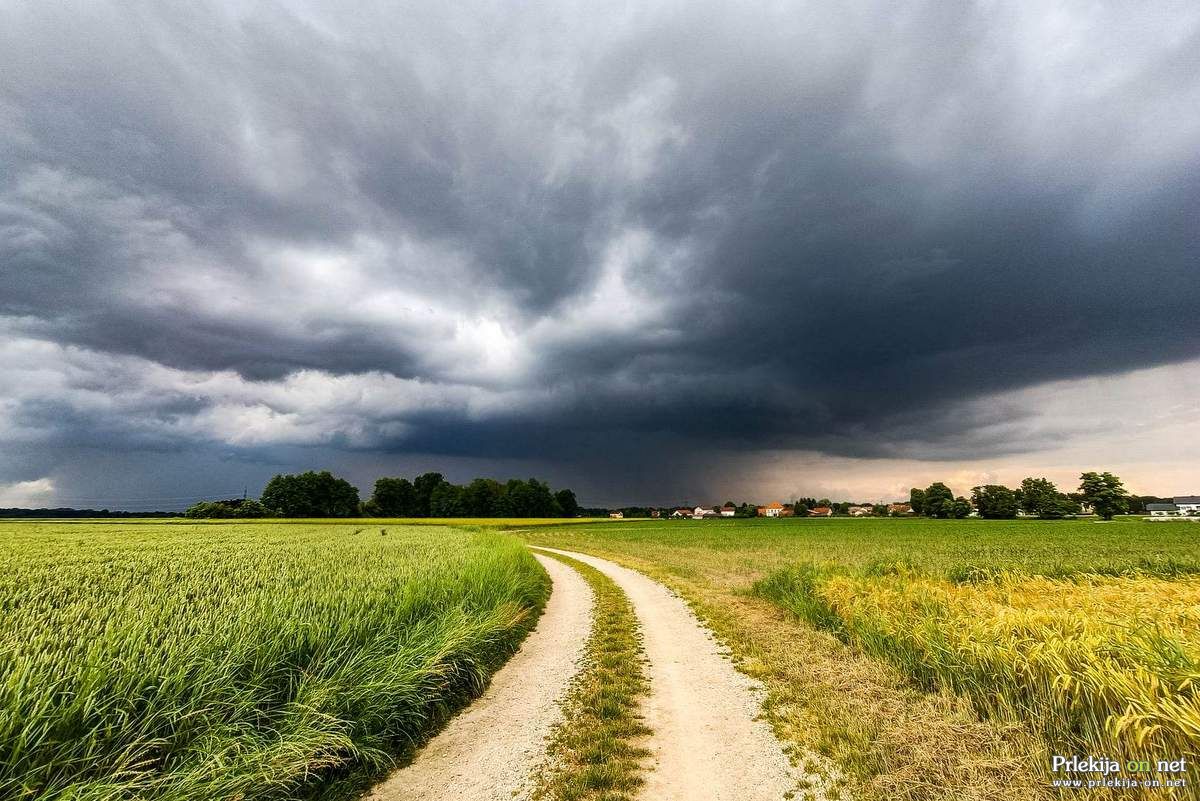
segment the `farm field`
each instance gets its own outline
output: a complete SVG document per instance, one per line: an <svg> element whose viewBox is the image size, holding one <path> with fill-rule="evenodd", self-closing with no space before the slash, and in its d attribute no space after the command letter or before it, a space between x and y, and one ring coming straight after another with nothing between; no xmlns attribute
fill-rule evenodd
<svg viewBox="0 0 1200 801"><path fill-rule="evenodd" d="M1200 528L1192 524L1154 524L1132 519L1113 521L958 521L867 519L628 522L600 526L528 530L523 535L535 543L601 555L652 575L682 593L735 652L743 669L763 680L770 691L766 712L778 733L844 775L850 795L869 798L1050 798L1050 754L1089 754L1120 759L1200 759L1200 704L1194 684L1200 677ZM1195 797L1197 776L1185 774L1191 787L1175 797Z"/></svg>
<svg viewBox="0 0 1200 801"><path fill-rule="evenodd" d="M5 523L0 530L0 698L0 797L8 799L173 799L296 798L330 788L330 780L378 773L480 690L489 674L518 647L550 590L545 573L518 540L501 534L387 524L194 523L141 521L133 523Z"/></svg>
<svg viewBox="0 0 1200 801"><path fill-rule="evenodd" d="M1185 524L895 519L562 521L428 520L11 522L0 529L0 676L0 798L103 799L347 798L410 754L453 712L480 694L488 678L519 646L548 598L548 578L521 541L604 558L631 567L677 591L730 649L738 668L766 685L765 717L795 757L800 799L1049 799L1051 754L1200 760L1200 710L1194 685L1200 674L1200 526ZM579 777L549 773L539 779L551 797L635 797L638 769L632 761L598 764L595 755L623 753L671 745L672 719L588 717L592 704L566 703L570 726L554 740L564 763L588 766ZM646 627L649 672L690 660L657 653L684 628L653 617L645 595L625 596L589 572L599 603L590 664L608 666L594 692L607 698L637 673L638 623ZM666 762L712 745L704 737L681 750L661 752L646 789L671 777ZM1084 797L1154 798L1159 791L1095 790ZM1171 797L1196 798L1195 777L1186 771L1190 786ZM685 700L707 699L710 688L698 686Z"/></svg>

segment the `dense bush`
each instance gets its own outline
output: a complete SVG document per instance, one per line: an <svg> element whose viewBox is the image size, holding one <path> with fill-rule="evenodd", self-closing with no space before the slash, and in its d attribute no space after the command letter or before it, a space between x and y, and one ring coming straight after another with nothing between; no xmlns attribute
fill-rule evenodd
<svg viewBox="0 0 1200 801"><path fill-rule="evenodd" d="M241 519L264 518L279 516L276 512L258 501L250 499L230 499L226 500L196 503L185 512L185 517L196 519Z"/></svg>

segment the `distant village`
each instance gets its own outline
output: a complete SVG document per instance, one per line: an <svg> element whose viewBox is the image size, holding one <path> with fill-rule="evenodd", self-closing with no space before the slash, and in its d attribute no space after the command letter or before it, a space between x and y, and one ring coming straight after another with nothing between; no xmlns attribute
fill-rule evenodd
<svg viewBox="0 0 1200 801"><path fill-rule="evenodd" d="M953 497L945 484L936 483L925 490L913 488L910 502L871 503L835 502L828 499L801 498L790 503L774 502L765 505L725 503L719 506L682 506L669 508L631 507L618 510L595 510L614 519L630 517L661 519L777 518L884 517L950 517L1017 518L1026 517L1055 518L1100 515L1107 519L1116 514L1146 515L1149 520L1195 520L1200 518L1200 496L1157 497L1125 494L1115 476L1104 474L1096 479L1108 480L1117 491L1108 499L1104 493L1061 493L1047 479L1027 479L1015 491L995 484L972 488L971 497Z"/></svg>
<svg viewBox="0 0 1200 801"><path fill-rule="evenodd" d="M793 517L831 517L835 516L866 517L909 516L915 513L909 503L863 504L844 502L814 501L811 505L802 501L791 503L772 502L766 505L741 504L737 505L730 503L720 506L679 507L668 509L651 508L643 509L633 508L609 512L609 518L621 519L627 516L682 519L731 518L764 517L772 518Z"/></svg>

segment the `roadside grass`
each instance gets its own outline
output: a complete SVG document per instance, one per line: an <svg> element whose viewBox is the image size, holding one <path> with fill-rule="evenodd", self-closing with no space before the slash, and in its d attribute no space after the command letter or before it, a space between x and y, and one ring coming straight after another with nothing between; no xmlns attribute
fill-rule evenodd
<svg viewBox="0 0 1200 801"><path fill-rule="evenodd" d="M0 798L60 801L282 799L338 796L336 786L350 787L404 759L456 710L480 693L491 673L516 650L549 595L548 579L524 546L512 537L447 529L437 532L385 526L239 523L230 525L20 524L0 526L0 708Z"/></svg>
<svg viewBox="0 0 1200 801"><path fill-rule="evenodd" d="M915 688L898 669L850 649L827 632L816 630L769 601L727 588L681 583L676 588L692 600L695 611L732 650L739 670L762 682L768 691L764 704L765 717L798 763L821 778L823 786L798 799L842 798L899 801L985 801L1045 799L1047 794L1031 782L1026 786L1012 778L1034 772L1040 745L1018 727L980 720L970 704L948 692L928 693Z"/></svg>
<svg viewBox="0 0 1200 801"><path fill-rule="evenodd" d="M535 801L632 801L643 782L641 775L648 752L636 743L649 733L639 714L640 702L648 690L639 624L629 600L615 582L591 566L560 554L544 553L578 571L593 590L595 600L592 629L585 648L584 667L574 681L564 705L564 719L553 734L547 750L547 760L534 795Z"/></svg>

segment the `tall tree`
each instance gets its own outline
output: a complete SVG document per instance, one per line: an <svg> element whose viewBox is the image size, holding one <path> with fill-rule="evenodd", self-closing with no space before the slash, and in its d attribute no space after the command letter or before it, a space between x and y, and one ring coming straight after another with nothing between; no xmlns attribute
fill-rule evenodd
<svg viewBox="0 0 1200 801"><path fill-rule="evenodd" d="M1081 483L1079 489L1085 503L1093 507L1094 511L1105 520L1110 520L1117 514L1123 513L1128 509L1127 492L1121 480L1108 471L1102 473L1086 472L1081 475Z"/></svg>
<svg viewBox="0 0 1200 801"><path fill-rule="evenodd" d="M557 517L562 515L561 507L547 484L539 481L534 477L524 481L514 478L505 484L505 496L506 516L517 517Z"/></svg>
<svg viewBox="0 0 1200 801"><path fill-rule="evenodd" d="M422 517L427 517L431 515L431 498L434 491L438 486L445 482L444 476L437 472L427 472L414 479L415 505L415 516Z"/></svg>
<svg viewBox="0 0 1200 801"><path fill-rule="evenodd" d="M924 497L922 501L922 509L924 514L930 517L941 518L948 518L953 516L953 509L954 495L947 485L941 482L934 482L924 492Z"/></svg>
<svg viewBox="0 0 1200 801"><path fill-rule="evenodd" d="M353 517L358 515L360 506L358 490L346 480L333 476L329 471L309 472L291 475L281 474L272 478L263 491L261 501L264 506L277 511L284 517Z"/></svg>
<svg viewBox="0 0 1200 801"><path fill-rule="evenodd" d="M382 477L375 482L373 495L366 505L367 510L372 516L391 517L412 517L419 516L414 485L406 478Z"/></svg>
<svg viewBox="0 0 1200 801"><path fill-rule="evenodd" d="M430 500L430 516L448 518L465 516L463 501L463 488L446 481L442 482L432 489Z"/></svg>
<svg viewBox="0 0 1200 801"><path fill-rule="evenodd" d="M972 509L972 504L965 498L960 496L954 499L952 509L952 514L955 519L964 519L970 516Z"/></svg>
<svg viewBox="0 0 1200 801"><path fill-rule="evenodd" d="M1028 477L1022 480L1020 491L1020 508L1028 514L1041 516L1044 510L1050 509L1059 496L1059 491L1055 484L1047 478L1041 478Z"/></svg>
<svg viewBox="0 0 1200 801"><path fill-rule="evenodd" d="M498 517L503 515L503 486L496 480L484 478L477 478L465 487L461 498L465 515L472 517Z"/></svg>
<svg viewBox="0 0 1200 801"><path fill-rule="evenodd" d="M529 497L531 504L531 512L526 516L535 517L562 517L562 512L559 504L547 483L539 481L535 478L531 478L525 483L529 489ZM645 515L648 516L648 509Z"/></svg>
<svg viewBox="0 0 1200 801"><path fill-rule="evenodd" d="M1001 485L985 485L972 488L972 501L980 516L989 519L1007 519L1016 517L1018 506L1017 497L1011 489Z"/></svg>
<svg viewBox="0 0 1200 801"><path fill-rule="evenodd" d="M1055 484L1047 478L1030 478L1023 479L1019 496L1021 509L1029 514L1034 514L1044 519L1059 519L1078 512L1079 504L1060 492Z"/></svg>
<svg viewBox="0 0 1200 801"><path fill-rule="evenodd" d="M924 490L915 487L910 490L910 499L909 503L914 513L919 515L924 514L924 509L926 494Z"/></svg>
<svg viewBox="0 0 1200 801"><path fill-rule="evenodd" d="M555 493L555 498L560 508L563 517L573 518L579 514L580 508L574 492L569 489L562 489Z"/></svg>
<svg viewBox="0 0 1200 801"><path fill-rule="evenodd" d="M1060 519L1072 515L1078 514L1080 510L1080 506L1076 501L1072 500L1066 495L1060 493L1057 497L1044 505L1040 511L1039 516L1044 519Z"/></svg>

